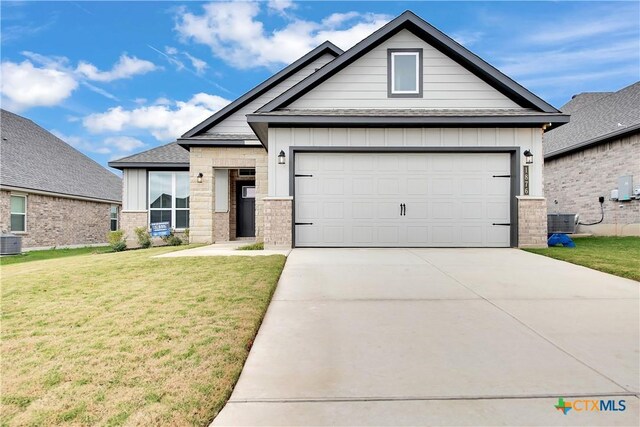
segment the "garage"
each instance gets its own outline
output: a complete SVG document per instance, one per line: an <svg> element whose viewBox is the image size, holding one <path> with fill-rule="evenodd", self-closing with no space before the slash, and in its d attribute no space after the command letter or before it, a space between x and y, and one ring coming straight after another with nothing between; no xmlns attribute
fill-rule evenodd
<svg viewBox="0 0 640 427"><path fill-rule="evenodd" d="M511 165L512 152L295 152L293 168L294 220L294 241L296 247L508 247L515 244L511 225L513 196Z"/></svg>

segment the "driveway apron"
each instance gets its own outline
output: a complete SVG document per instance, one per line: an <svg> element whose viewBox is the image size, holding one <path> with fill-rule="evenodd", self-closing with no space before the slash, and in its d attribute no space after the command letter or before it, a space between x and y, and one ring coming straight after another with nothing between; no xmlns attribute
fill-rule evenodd
<svg viewBox="0 0 640 427"><path fill-rule="evenodd" d="M275 294L233 394L213 425L638 425L640 421L639 283L515 249L294 249L289 256ZM625 411L571 411L566 415L554 407L560 397L567 401L604 399L625 400Z"/></svg>

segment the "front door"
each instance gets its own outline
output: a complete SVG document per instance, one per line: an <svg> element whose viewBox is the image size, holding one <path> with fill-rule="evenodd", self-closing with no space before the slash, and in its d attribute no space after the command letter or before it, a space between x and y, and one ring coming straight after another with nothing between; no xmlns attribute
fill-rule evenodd
<svg viewBox="0 0 640 427"><path fill-rule="evenodd" d="M255 181L238 181L236 184L236 237L255 237Z"/></svg>

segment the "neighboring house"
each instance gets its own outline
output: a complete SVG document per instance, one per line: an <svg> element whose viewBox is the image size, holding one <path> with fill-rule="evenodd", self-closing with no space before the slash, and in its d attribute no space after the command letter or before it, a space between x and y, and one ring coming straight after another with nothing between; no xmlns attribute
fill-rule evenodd
<svg viewBox="0 0 640 427"><path fill-rule="evenodd" d="M588 226L579 226L577 231L602 235L640 235L640 198L633 191L640 188L640 81L616 92L583 93L576 95L560 109L564 112L571 114L571 123L546 133L543 140L545 162L544 169L544 185L549 213L572 213L580 215L580 221L584 223L597 223L602 217L599 197L604 197L604 217L601 223ZM631 193L628 197L622 194L625 186ZM612 190L618 191L618 196L614 193L612 198Z"/></svg>
<svg viewBox="0 0 640 427"><path fill-rule="evenodd" d="M2 109L0 115L1 131L0 156L0 230L22 236L23 248L42 248L104 244L108 231L118 229L118 218L121 201L122 183L120 178L30 120Z"/></svg>
<svg viewBox="0 0 640 427"><path fill-rule="evenodd" d="M187 165L184 153L166 161L152 150L145 153L150 166L131 157L109 163L124 171L123 223L129 228L144 225L158 218L169 219L174 227L184 227L178 204L188 207L190 241L208 243L252 236L269 247L486 247L541 246L546 244L546 209L542 181L542 130L568 122L569 118L412 13L407 11L344 53L327 41L183 135L176 143L188 150L189 197L186 201L183 179ZM533 153L526 180L523 174L524 151ZM175 145L157 148L159 154Z"/></svg>

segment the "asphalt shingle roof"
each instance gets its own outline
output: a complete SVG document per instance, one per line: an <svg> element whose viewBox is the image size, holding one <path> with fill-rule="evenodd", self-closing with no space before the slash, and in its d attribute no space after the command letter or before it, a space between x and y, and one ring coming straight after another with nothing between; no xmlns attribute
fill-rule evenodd
<svg viewBox="0 0 640 427"><path fill-rule="evenodd" d="M167 166L174 165L184 165L188 167L190 160L189 151L181 146L176 142L171 142L171 143L160 146L126 157L109 162L109 166L118 168L127 167L127 164L167 164Z"/></svg>
<svg viewBox="0 0 640 427"><path fill-rule="evenodd" d="M561 152L576 147L580 147L583 143L622 131L626 128L632 128L640 124L640 81L615 92L583 93L575 96L568 103L561 107L562 111L572 115L569 123L545 133L543 139L544 155L552 155L556 152Z"/></svg>
<svg viewBox="0 0 640 427"><path fill-rule="evenodd" d="M0 152L0 185L7 186L113 201L122 201L122 182L120 178L43 128L30 120L5 110L0 110Z"/></svg>

